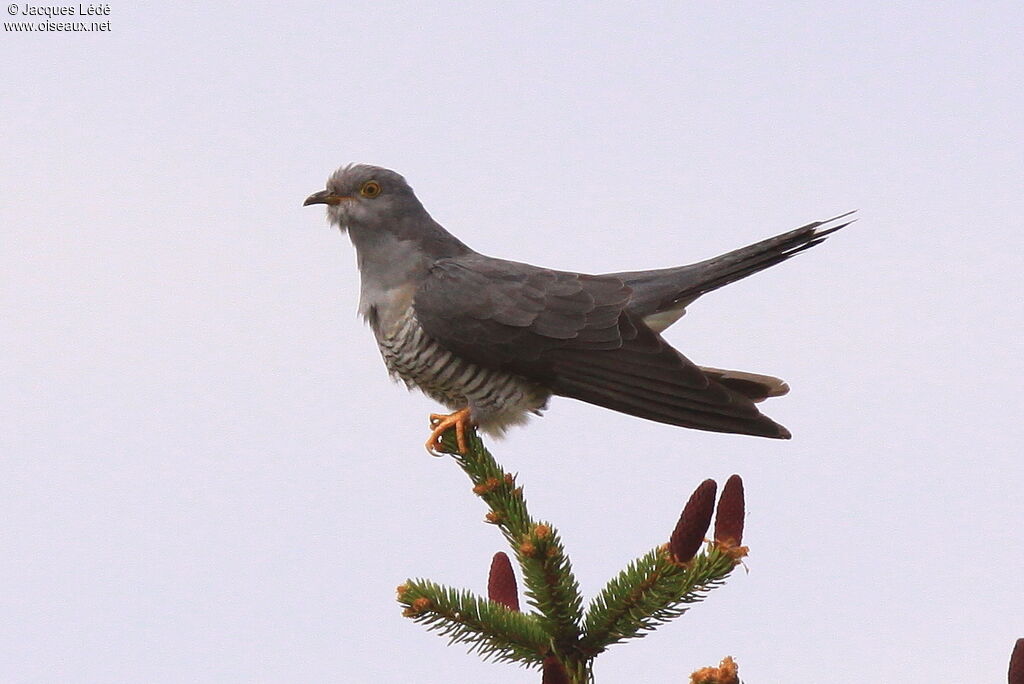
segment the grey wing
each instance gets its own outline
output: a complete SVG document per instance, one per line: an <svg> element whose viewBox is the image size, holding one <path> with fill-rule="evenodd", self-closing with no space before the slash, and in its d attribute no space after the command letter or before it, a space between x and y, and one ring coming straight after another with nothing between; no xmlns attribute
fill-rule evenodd
<svg viewBox="0 0 1024 684"><path fill-rule="evenodd" d="M414 297L415 318L429 336L454 353L480 365L516 373L550 388L555 393L658 422L704 430L788 438L788 431L760 413L751 400L714 381L643 323L641 316L628 310L632 289L619 278L561 272L475 255L439 260Z"/></svg>

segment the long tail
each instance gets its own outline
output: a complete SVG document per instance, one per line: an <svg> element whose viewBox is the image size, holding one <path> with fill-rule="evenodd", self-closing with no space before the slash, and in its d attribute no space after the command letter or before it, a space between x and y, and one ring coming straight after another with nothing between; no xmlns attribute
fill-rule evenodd
<svg viewBox="0 0 1024 684"><path fill-rule="evenodd" d="M711 379L744 396L756 403L772 397L785 395L789 390L788 384L780 378L762 374L700 366L700 370Z"/></svg>
<svg viewBox="0 0 1024 684"><path fill-rule="evenodd" d="M608 274L621 279L634 290L629 309L644 317L655 330L663 329L679 318L687 305L706 293L782 262L824 241L827 236L850 224L854 219L848 218L855 212L848 212L827 220L814 222L782 234L695 264L665 269Z"/></svg>

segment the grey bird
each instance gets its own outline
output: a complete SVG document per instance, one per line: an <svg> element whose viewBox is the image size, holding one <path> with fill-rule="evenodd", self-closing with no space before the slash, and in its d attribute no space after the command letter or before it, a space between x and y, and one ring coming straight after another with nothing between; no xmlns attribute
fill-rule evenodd
<svg viewBox="0 0 1024 684"><path fill-rule="evenodd" d="M760 412L754 403L789 391L783 380L765 375L697 366L660 336L701 295L774 265L822 242L826 236L851 223L850 213L813 223L699 263L663 269L590 275L556 270L484 256L448 232L428 214L405 179L394 171L358 163L342 167L329 177L325 189L308 196L303 205L325 204L329 221L348 233L355 248L361 279L359 311L374 333L388 371L411 388L418 388L454 413L432 416L428 452L438 449L443 432L454 426L460 451L466 453L466 429L472 425L495 435L543 410L552 395L565 396L657 422L701 430L788 439L791 432Z"/></svg>

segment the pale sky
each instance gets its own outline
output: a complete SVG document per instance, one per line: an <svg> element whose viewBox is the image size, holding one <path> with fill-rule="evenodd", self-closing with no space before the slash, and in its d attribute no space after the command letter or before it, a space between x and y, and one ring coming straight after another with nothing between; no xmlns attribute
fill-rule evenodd
<svg viewBox="0 0 1024 684"><path fill-rule="evenodd" d="M487 255L588 272L659 267L697 261L811 221L857 208L860 220L806 255L705 297L665 336L696 363L779 374L793 389L763 409L795 434L790 443L684 430L557 398L545 416L490 445L499 461L520 477L533 513L559 527L587 600L630 560L666 540L684 501L701 480L741 473L747 486L749 566L688 614L645 639L616 646L596 660L597 682L685 681L691 671L733 655L746 682L999 682L1024 623L1022 360L1024 8L1020 3L723 3L434 3L253 5L110 2L109 33L4 33L0 39L0 186L0 682L539 682L541 675L480 660L402 617L393 589L409 576L484 592L490 556L505 544L455 464L423 452L432 402L389 381L370 333L355 314L359 282L351 244L303 201L340 164L359 160L403 172L436 220Z"/></svg>

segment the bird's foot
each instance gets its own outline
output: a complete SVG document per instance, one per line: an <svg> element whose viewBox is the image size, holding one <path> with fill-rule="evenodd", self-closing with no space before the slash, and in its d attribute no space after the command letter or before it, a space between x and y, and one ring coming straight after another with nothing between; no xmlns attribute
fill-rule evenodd
<svg viewBox="0 0 1024 684"><path fill-rule="evenodd" d="M468 453L468 446L466 438L466 428L472 426L469 408L464 408L449 414L430 414L430 423L432 431L425 445L428 453L434 454L440 451L442 434L453 426L456 430L458 452L464 455Z"/></svg>

